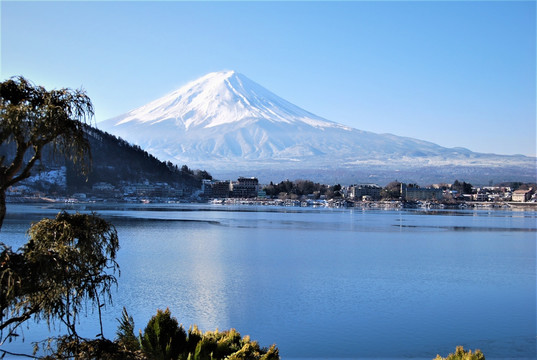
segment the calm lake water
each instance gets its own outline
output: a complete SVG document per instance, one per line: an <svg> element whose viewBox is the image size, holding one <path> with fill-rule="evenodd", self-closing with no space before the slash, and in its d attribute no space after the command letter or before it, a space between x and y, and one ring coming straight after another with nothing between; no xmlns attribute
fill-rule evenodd
<svg viewBox="0 0 537 360"><path fill-rule="evenodd" d="M114 304L105 310L105 336L113 339L123 305L134 318L137 329L142 329L156 310L168 308L185 328L195 323L203 330L236 328L243 335L250 335L264 346L276 343L283 359L304 358L434 358L438 353L445 356L458 345L483 351L487 358L536 358L536 253L537 213L499 210L461 211L378 210L255 207L229 207L214 205L102 205L70 207L70 211L95 211L114 223L119 233L121 248L117 259L121 268L118 290L113 294ZM16 249L26 241L24 234L30 222L55 215L61 207L10 204L5 224L0 233L0 240ZM29 342L48 336L47 326L31 324L25 331L26 343L11 344L9 349L30 350ZM80 326L89 337L100 332L94 317L82 321Z"/></svg>

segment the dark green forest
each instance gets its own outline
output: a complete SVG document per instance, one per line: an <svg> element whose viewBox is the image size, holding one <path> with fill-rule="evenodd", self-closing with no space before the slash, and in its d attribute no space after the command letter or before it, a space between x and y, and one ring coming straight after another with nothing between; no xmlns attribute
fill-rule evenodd
<svg viewBox="0 0 537 360"><path fill-rule="evenodd" d="M94 184L104 182L115 186L127 183L141 183L147 180L151 183L164 182L179 188L189 189L200 188L202 179L213 179L207 171L190 169L187 165L179 166L170 162L161 161L141 148L113 135L90 126L86 124L85 131L91 150L91 164L90 171L85 175L81 170L82 163L76 164L54 153L52 146L46 145L41 160L31 172L36 173L45 171L62 166L66 166L67 193L89 192ZM0 145L0 153L9 159L15 156L15 143Z"/></svg>
<svg viewBox="0 0 537 360"><path fill-rule="evenodd" d="M151 182L166 182L170 184L177 184L189 188L200 188L202 179L212 179L211 175L203 170L193 170L184 165L180 167L169 162L161 161L136 145L132 145L120 138L92 127L87 126L86 131L92 153L92 168L87 177L80 174L74 163L67 163L67 184L70 191L80 190L99 182L105 182L115 185L125 182L137 183L147 180Z"/></svg>

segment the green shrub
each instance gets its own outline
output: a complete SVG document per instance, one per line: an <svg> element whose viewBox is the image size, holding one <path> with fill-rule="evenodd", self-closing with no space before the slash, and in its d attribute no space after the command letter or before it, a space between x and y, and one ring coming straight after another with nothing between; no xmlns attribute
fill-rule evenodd
<svg viewBox="0 0 537 360"><path fill-rule="evenodd" d="M232 354L237 351L241 349L241 335L234 329L229 329L231 330L219 334L221 335L217 342L217 346L214 353L214 357L220 359L224 358Z"/></svg>
<svg viewBox="0 0 537 360"><path fill-rule="evenodd" d="M215 338L211 336L204 335L197 345L194 355L194 360L213 360L213 353L217 346Z"/></svg>
<svg viewBox="0 0 537 360"><path fill-rule="evenodd" d="M140 349L140 344L134 333L135 324L132 316L128 315L126 308L124 306L122 314L122 318L118 319L119 325L116 334L116 340L119 346L127 350L131 351L135 351Z"/></svg>
<svg viewBox="0 0 537 360"><path fill-rule="evenodd" d="M144 335L139 337L142 349L145 353L155 359L164 360L177 359L186 349L187 342L186 333L182 326L179 325L176 319L171 317L170 309L164 311L158 310L156 315L150 319L144 331Z"/></svg>
<svg viewBox="0 0 537 360"><path fill-rule="evenodd" d="M433 360L485 360L485 356L484 355L480 350L476 350L475 353L472 353L472 350L465 351L462 346L458 346L457 345L455 354L450 353L446 358L444 358L439 355L437 355L437 357Z"/></svg>
<svg viewBox="0 0 537 360"><path fill-rule="evenodd" d="M194 354L198 343L202 338L203 337L203 333L198 329L197 325L194 325L189 328L188 333L187 345L186 350L188 354Z"/></svg>
<svg viewBox="0 0 537 360"><path fill-rule="evenodd" d="M226 359L271 360L280 360L279 352L275 344L268 348L261 348L257 341L251 341L249 336L241 337L240 333L233 329L221 332L217 330L202 333L196 325L190 327L187 335L182 326L179 326L176 319L171 317L170 310L166 309L165 311L158 310L156 315L151 318L147 325L143 334L139 338L142 350L149 359L181 360L222 360ZM118 344L124 342L129 339L134 323L125 310L118 330Z"/></svg>

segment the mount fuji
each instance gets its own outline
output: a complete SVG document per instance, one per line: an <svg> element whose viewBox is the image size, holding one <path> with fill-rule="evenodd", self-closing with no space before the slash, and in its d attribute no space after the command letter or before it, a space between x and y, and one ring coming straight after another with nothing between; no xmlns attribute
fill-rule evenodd
<svg viewBox="0 0 537 360"><path fill-rule="evenodd" d="M319 117L281 98L243 75L233 71L222 71L208 74L163 97L122 115L99 123L100 128L137 145L162 160L205 169L216 176L253 175L268 179L300 177L330 181L372 181L382 182L394 178L426 181L424 174L428 174L437 181L459 178L478 181L475 176L484 177L480 181L501 180L535 181L536 158L519 155L511 156L476 153L463 148L445 148L430 142L387 134L378 134L348 127Z"/></svg>

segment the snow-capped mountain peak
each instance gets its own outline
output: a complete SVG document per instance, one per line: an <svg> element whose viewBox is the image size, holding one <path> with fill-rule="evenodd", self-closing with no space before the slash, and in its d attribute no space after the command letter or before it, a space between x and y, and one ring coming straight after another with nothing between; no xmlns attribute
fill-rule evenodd
<svg viewBox="0 0 537 360"><path fill-rule="evenodd" d="M308 112L288 102L241 74L234 71L223 71L210 73L196 80L191 82L161 98L151 102L124 115L113 119L114 125L122 125L132 122L150 125L165 122L170 126L179 128L187 131L192 128L209 128L232 123L265 120L275 123L300 123L315 127L322 128L330 127L345 128L344 126L331 122Z"/></svg>
<svg viewBox="0 0 537 360"><path fill-rule="evenodd" d="M301 169L345 169L355 171L370 168L376 172L402 168L407 169L426 166L450 169L455 166L475 167L480 174L484 165L495 167L504 166L512 173L515 166L535 175L535 158L498 156L474 153L468 150L457 148L449 149L426 141L386 134L377 134L347 127L315 115L285 100L235 70L210 73L185 85L163 97L127 113L99 124L101 128L139 146L160 159L205 169L215 174L231 171L258 169L289 171L297 172Z"/></svg>

